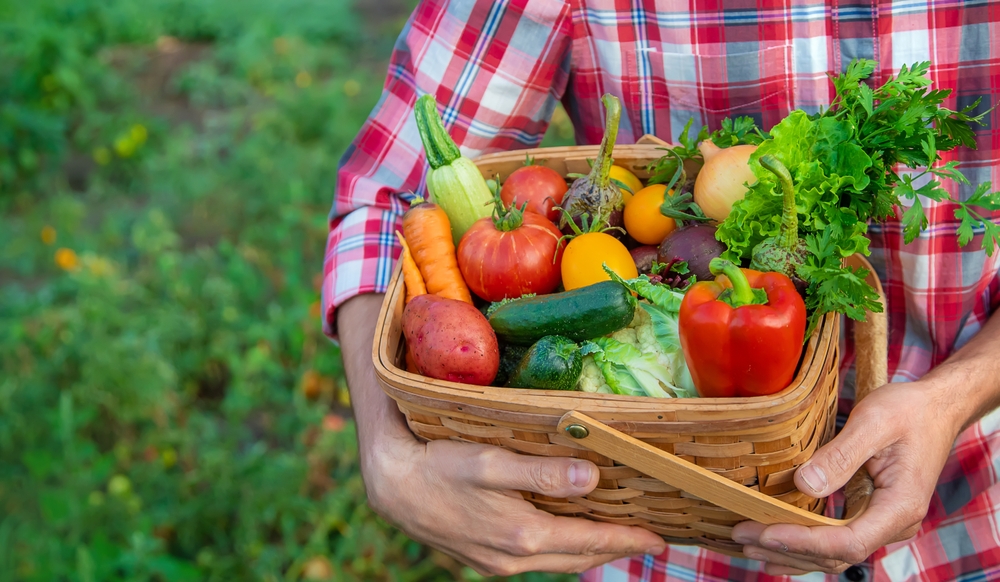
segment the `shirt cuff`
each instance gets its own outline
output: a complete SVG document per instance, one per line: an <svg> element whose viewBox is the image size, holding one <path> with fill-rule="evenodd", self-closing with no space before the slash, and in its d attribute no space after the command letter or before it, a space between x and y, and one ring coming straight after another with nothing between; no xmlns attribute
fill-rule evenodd
<svg viewBox="0 0 1000 582"><path fill-rule="evenodd" d="M389 210L368 206L357 209L343 217L331 229L326 246L321 301L324 334L338 342L335 318L336 309L346 301L360 294L385 292L390 281L395 263L401 251L401 247L395 237L395 231L401 228L402 214Z"/></svg>

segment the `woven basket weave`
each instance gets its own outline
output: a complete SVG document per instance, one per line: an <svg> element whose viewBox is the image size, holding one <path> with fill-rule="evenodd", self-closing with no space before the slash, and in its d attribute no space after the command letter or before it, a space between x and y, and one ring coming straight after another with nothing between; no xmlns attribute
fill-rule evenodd
<svg viewBox="0 0 1000 582"><path fill-rule="evenodd" d="M401 318L405 288L397 265L377 324L373 360L380 385L398 404L414 434L424 439L448 439L497 445L522 454L589 459L601 468L598 487L583 498L555 499L531 493L522 494L539 508L555 514L644 527L675 543L694 544L738 556L742 547L731 540L732 525L748 519L769 523L833 524L845 522L821 516L825 500L806 497L795 488L792 478L795 470L832 437L837 406L840 318L828 313L808 340L797 375L790 386L778 394L762 397L722 399L664 399L588 393L482 387L432 379L405 371ZM529 150L484 156L474 161L486 177L505 176L522 164L526 154L563 174L588 171L587 159L596 157L596 145ZM644 180L646 164L660 157L663 142L647 137L640 144L615 147L615 163L626 166ZM860 474L849 497L848 520L865 507L871 490L870 481ZM858 348L884 354L885 333L870 333L870 327ZM852 258L854 264L865 266L863 259Z"/></svg>

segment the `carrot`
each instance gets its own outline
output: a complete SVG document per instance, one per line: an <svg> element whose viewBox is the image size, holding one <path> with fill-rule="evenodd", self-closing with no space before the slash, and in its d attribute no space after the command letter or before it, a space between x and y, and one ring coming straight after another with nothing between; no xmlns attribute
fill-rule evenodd
<svg viewBox="0 0 1000 582"><path fill-rule="evenodd" d="M421 373L415 362L415 360L408 345L405 356L406 371L412 373L421 374Z"/></svg>
<svg viewBox="0 0 1000 582"><path fill-rule="evenodd" d="M405 303L409 303L414 297L428 293L419 269L413 259L408 245L401 233L397 230L396 235L403 248L400 258L406 293L405 299Z"/></svg>
<svg viewBox="0 0 1000 582"><path fill-rule="evenodd" d="M472 303L471 295L458 266L449 218L437 204L419 200L403 215L403 235L407 242L414 261L419 269L428 293L444 297Z"/></svg>

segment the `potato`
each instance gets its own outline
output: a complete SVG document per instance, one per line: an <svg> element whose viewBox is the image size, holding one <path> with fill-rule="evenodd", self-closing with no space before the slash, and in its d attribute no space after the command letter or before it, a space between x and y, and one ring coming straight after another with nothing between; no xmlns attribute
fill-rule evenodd
<svg viewBox="0 0 1000 582"><path fill-rule="evenodd" d="M499 350L496 335L484 315L471 304L427 294L413 298L406 306L403 313L403 332L417 367L422 374L434 378L456 382L480 385L489 385L497 374L499 366Z"/></svg>

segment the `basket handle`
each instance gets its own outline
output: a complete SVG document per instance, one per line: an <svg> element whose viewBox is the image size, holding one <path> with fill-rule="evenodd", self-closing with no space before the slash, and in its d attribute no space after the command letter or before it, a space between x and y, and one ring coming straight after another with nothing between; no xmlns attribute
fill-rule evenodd
<svg viewBox="0 0 1000 582"><path fill-rule="evenodd" d="M580 412L570 410L559 420L558 429L589 449L679 489L696 493L699 498L763 524L788 523L807 526L847 525L867 508L874 489L871 477L862 466L845 486L846 509L844 520L815 514L752 489L614 429ZM865 322L855 323L855 338L857 379L856 402L861 400L874 389L886 383L887 373L887 326L885 313L868 313ZM844 261L849 266L869 269L868 282L874 287L885 305L883 291L876 275L864 258L856 255Z"/></svg>
<svg viewBox="0 0 1000 582"><path fill-rule="evenodd" d="M612 428L580 412L570 411L561 418L558 428L582 445L593 451L684 491L697 492L697 497L763 524L790 523L809 526L824 525L842 525L850 520L840 520L818 515L781 501L731 480Z"/></svg>

